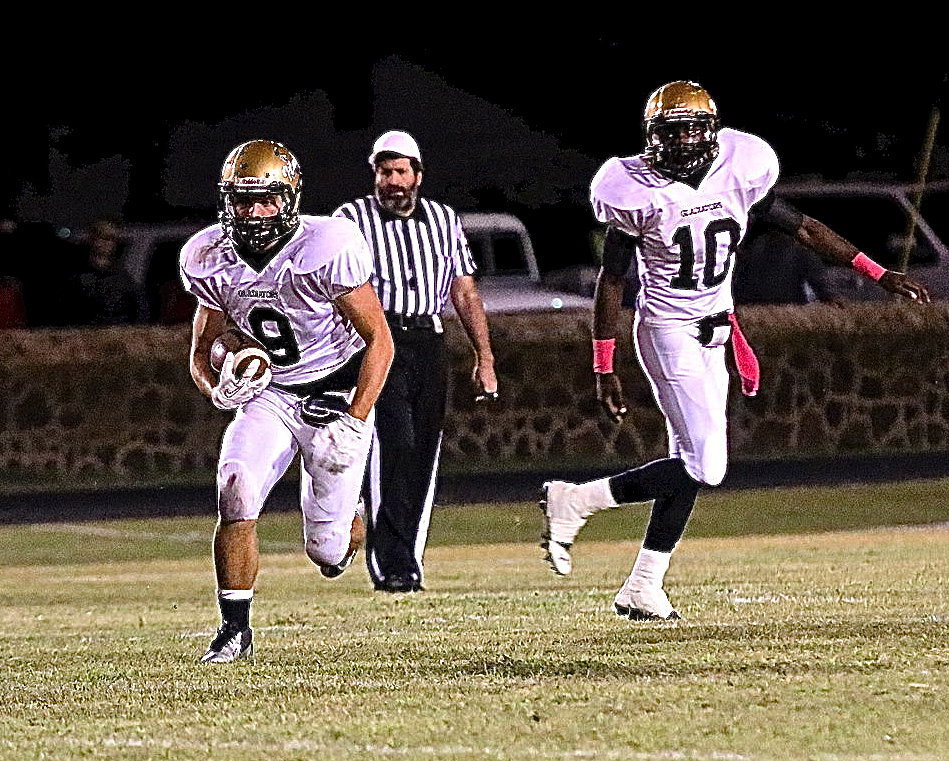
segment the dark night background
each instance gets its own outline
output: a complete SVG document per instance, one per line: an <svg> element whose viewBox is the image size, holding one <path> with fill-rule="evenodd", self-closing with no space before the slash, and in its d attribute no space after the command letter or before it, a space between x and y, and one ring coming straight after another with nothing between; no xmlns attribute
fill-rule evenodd
<svg viewBox="0 0 949 761"><path fill-rule="evenodd" d="M865 42L850 49L807 38L790 45L765 38L729 57L692 45L692 56L669 52L640 25L633 31L576 30L551 36L539 31L458 29L449 34L321 33L319 42L285 29L282 35L248 33L252 20L241 21L246 40L225 23L191 28L158 42L101 30L75 35L65 28L43 40L39 65L27 67L5 84L7 152L0 197L5 217L24 217L17 203L25 191L42 196L56 191L50 157L54 149L70 171L78 172L113 155L129 166L128 189L120 214L128 221L160 221L213 214L212 205L174 206L164 194L170 141L182 124L221 124L236 116L246 126L260 110L289 109L307 95L322 90L332 107L330 130L342 135L375 129L372 74L379 61L395 57L444 81L446 86L483 100L565 150L584 155L594 167L612 155L629 155L642 149L641 116L644 101L655 87L674 79L696 79L716 98L725 125L754 132L771 141L781 158L784 177L815 174L834 180L860 173L912 180L933 105L942 105L947 91L945 62L921 49L907 54L878 54ZM405 124L424 124L423 156L439 158L429 164L428 191L477 185L474 204L482 210L510 210L525 217L534 238L563 241L587 232L592 223L585 199L591 173L564 169L559 200L529 203L482 167L475 176L440 149L439 140L458 130L458 114L426 93L410 92L404 96ZM290 145L304 163L304 211L329 214L328 206L348 199L334 196L315 145ZM371 189L363 160L372 139L361 140L358 156L338 160L340 174L358 176L361 193ZM947 175L945 125L939 131L930 177ZM196 169L183 183L211 189L216 178ZM4 53L8 72L18 67L17 49L31 47L22 40ZM218 168L226 151L209 145L203 161ZM510 150L528 155L532 145L526 141ZM91 191L106 196L114 190L106 185ZM234 135L233 144L259 135ZM76 226L87 208L76 208Z"/></svg>

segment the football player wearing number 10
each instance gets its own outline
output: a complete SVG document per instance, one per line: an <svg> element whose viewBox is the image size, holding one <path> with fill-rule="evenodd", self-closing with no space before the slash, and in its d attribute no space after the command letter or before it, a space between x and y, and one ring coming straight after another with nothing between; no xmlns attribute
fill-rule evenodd
<svg viewBox="0 0 949 761"><path fill-rule="evenodd" d="M598 401L613 421L621 422L627 410L619 378L613 371L613 355L624 277L635 255L640 286L635 307L633 335L638 359L667 423L669 456L616 475L579 484L555 480L544 484L544 559L558 575L571 573L571 544L589 517L598 511L627 503L652 502L650 520L630 574L613 599L616 613L635 620L679 619L662 586L673 550L683 534L700 488L721 484L727 467L726 408L729 378L724 354L730 342L745 394L754 395L758 384L758 363L735 322L731 285L737 248L753 219L788 234L829 263L852 267L886 290L921 302L930 301L926 289L897 272L886 270L823 224L776 198L773 189L779 173L778 159L768 143L752 134L721 127L716 104L705 90L695 82L675 81L658 88L648 99L644 114L645 151L638 156L608 159L592 180L591 203L597 220L607 225L603 259L595 293L593 321L593 363Z"/></svg>
<svg viewBox="0 0 949 761"><path fill-rule="evenodd" d="M374 405L386 379L393 356L393 341L378 299L370 283L373 259L359 228L349 220L299 214L302 175L296 158L283 145L269 140L252 140L235 148L222 165L219 223L198 232L183 247L179 261L183 286L198 299L192 330L190 370L198 389L220 409L236 411L222 438L217 477L219 518L213 546L221 624L201 662L222 663L249 657L253 652L250 610L259 561L256 525L267 496L299 452L301 459L301 503L305 551L326 577L336 577L350 564L365 535L357 505L371 439ZM223 364L219 378L210 365L211 346L231 323L261 343L269 354L272 369L257 380L233 374L233 353Z"/></svg>

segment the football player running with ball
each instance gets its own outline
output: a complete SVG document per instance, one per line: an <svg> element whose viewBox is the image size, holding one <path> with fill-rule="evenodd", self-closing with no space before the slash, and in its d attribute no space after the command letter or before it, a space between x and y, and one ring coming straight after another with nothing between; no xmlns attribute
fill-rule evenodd
<svg viewBox="0 0 949 761"><path fill-rule="evenodd" d="M544 559L558 575L571 573L570 549L579 531L594 512L628 503L653 502L650 519L631 573L613 599L616 613L635 620L665 620L679 618L662 585L674 549L683 534L700 488L721 484L727 467L726 410L729 377L724 354L730 341L742 379L742 391L751 396L757 389L757 364L734 319L731 287L735 252L753 219L786 233L829 263L852 267L890 292L924 302L930 300L925 289L898 272L885 269L820 222L803 214L776 197L772 189L779 175L778 159L769 144L757 136L721 126L716 106L707 91L694 82L674 81L659 88L649 98L644 112L645 152L634 157L609 159L597 172L591 185L591 202L596 219L607 225L603 262L596 286L593 319L593 360L597 398L611 419L619 424L627 411L620 382L613 370L613 353L625 273L635 255L640 286L636 301L633 334L638 359L668 426L669 456L612 476L579 484L555 481L544 484Z"/></svg>
<svg viewBox="0 0 949 761"><path fill-rule="evenodd" d="M337 576L350 564L365 534L357 503L371 440L374 404L386 379L393 355L392 338L370 279L373 262L366 242L356 225L345 219L300 214L301 169L294 155L281 144L268 140L253 140L237 146L226 159L221 173L219 223L198 232L182 247L179 270L185 288L197 298L190 355L191 374L199 390L220 409L236 411L223 436L217 472L218 521L212 545L222 623L201 662L222 663L249 657L253 652L250 612L259 559L256 524L267 496L299 452L301 459L300 497L306 553L326 577ZM226 357L219 376L212 369L210 355L215 339L234 325L266 348L270 367L257 379L254 366L235 376L233 353Z"/></svg>

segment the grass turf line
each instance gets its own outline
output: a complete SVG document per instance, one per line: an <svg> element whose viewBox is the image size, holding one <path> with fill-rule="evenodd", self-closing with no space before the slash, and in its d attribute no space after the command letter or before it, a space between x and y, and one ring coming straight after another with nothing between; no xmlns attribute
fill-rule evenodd
<svg viewBox="0 0 949 761"><path fill-rule="evenodd" d="M860 486L779 488L736 491L702 490L685 535L689 538L774 534L796 534L879 526L928 524L949 521L949 479ZM104 554L116 560L206 557L210 552L210 542L215 523L214 506L209 504L207 515L156 520L144 519L0 526L0 565L40 565L94 561ZM541 529L541 514L535 503L435 507L431 523L428 547L513 542L537 543ZM640 542L648 515L647 505L632 505L596 514L579 535L581 543L621 539ZM301 516L297 512L263 512L259 525L262 553L289 551L302 546Z"/></svg>

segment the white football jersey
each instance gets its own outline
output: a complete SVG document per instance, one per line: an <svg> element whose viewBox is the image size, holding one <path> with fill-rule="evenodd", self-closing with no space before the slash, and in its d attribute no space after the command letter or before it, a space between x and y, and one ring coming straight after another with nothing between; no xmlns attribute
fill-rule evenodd
<svg viewBox="0 0 949 761"><path fill-rule="evenodd" d="M299 227L279 252L258 271L238 256L232 243L218 223L198 232L183 246L180 257L180 274L185 289L194 295L201 305L224 312L243 330L263 343L272 359L273 378L276 383L295 385L310 382L328 374L365 346L364 341L333 303L334 299L369 281L372 273L372 255L358 227L348 219L301 215Z"/></svg>
<svg viewBox="0 0 949 761"><path fill-rule="evenodd" d="M719 153L698 188L668 178L651 169L642 156L609 159L598 171L591 184L591 201L596 218L625 232L637 239L637 266L641 285L636 306L640 318L650 325L691 321L713 314L733 310L732 281L736 248L747 231L750 207L764 197L777 181L779 170L777 156L768 143L754 135L727 128L718 133Z"/></svg>

